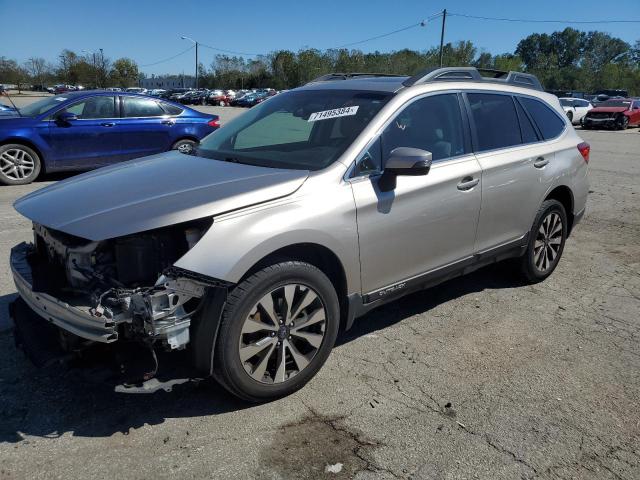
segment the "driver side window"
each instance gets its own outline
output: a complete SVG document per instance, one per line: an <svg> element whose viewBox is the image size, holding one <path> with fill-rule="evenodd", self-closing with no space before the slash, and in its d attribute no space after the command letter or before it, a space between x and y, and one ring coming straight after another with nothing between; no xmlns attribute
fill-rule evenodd
<svg viewBox="0 0 640 480"><path fill-rule="evenodd" d="M457 156L465 153L465 144L462 118L457 95L453 93L429 96L414 101L398 114L394 120L387 126L382 135L382 156L383 162L396 147L406 147L417 148L431 152L435 161Z"/></svg>
<svg viewBox="0 0 640 480"><path fill-rule="evenodd" d="M115 96L98 96L88 98L66 108L65 111L76 115L78 119L93 119L114 118L116 117L115 106Z"/></svg>

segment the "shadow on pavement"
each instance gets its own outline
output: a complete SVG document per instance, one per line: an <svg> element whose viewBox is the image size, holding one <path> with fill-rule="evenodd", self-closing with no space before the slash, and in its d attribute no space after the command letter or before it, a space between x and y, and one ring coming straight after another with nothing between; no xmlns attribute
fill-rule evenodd
<svg viewBox="0 0 640 480"><path fill-rule="evenodd" d="M176 385L171 392L162 391L151 394L128 394L116 393L110 380L115 371L106 364L104 358L85 358L81 366L55 364L43 369L36 369L15 346L13 332L0 333L0 442L20 442L24 435L52 438L68 433L83 437L107 437L119 432L126 434L133 428L164 423L165 419L214 415L250 407L251 405L236 399L210 379ZM517 276L501 265L493 265L467 276L452 280L428 290L416 293L376 309L358 320L350 331L342 333L338 340L337 348L366 334L383 329L416 314L425 312L452 299L489 288L512 288L522 285ZM160 364L170 364L183 376L188 362L185 353L171 353L170 361L160 354ZM9 301L6 297L0 298L0 303Z"/></svg>

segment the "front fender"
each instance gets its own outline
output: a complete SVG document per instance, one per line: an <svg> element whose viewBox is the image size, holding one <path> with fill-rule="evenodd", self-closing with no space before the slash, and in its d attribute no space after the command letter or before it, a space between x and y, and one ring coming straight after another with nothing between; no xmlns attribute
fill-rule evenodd
<svg viewBox="0 0 640 480"><path fill-rule="evenodd" d="M281 248L303 243L320 245L332 251L342 263L346 276L348 293L360 292L360 274L355 206L350 184L344 183L328 187L318 192L283 199L215 218L212 226L195 246L176 262L175 266L236 284L257 262Z"/></svg>

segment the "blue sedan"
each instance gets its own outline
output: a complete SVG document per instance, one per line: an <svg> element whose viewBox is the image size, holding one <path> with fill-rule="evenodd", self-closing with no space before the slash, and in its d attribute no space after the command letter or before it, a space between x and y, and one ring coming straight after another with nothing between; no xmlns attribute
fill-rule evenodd
<svg viewBox="0 0 640 480"><path fill-rule="evenodd" d="M218 116L205 114L176 103L142 95L102 91L67 92L43 99L23 108L10 117L0 115L0 184L13 185L31 183L41 171L88 170L122 161L175 149L189 154L199 141L220 126Z"/></svg>

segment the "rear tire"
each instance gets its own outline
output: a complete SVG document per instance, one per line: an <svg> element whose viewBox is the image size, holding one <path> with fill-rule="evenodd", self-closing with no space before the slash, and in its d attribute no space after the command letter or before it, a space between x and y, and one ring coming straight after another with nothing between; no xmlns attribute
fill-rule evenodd
<svg viewBox="0 0 640 480"><path fill-rule="evenodd" d="M339 304L336 292L331 282L324 273L314 266L298 261L287 261L269 266L257 272L238 284L228 296L223 310L221 323L215 349L214 376L231 393L247 401L262 402L288 395L303 387L320 369L329 355L337 337L339 325Z"/></svg>
<svg viewBox="0 0 640 480"><path fill-rule="evenodd" d="M21 144L5 144L0 147L0 184L7 185L22 185L31 183L37 178L41 170L41 160L39 156L33 149Z"/></svg>
<svg viewBox="0 0 640 480"><path fill-rule="evenodd" d="M520 260L520 269L523 276L530 283L540 282L547 278L555 269L562 255L568 231L567 216L563 204L556 200L552 199L543 202L538 211L529 235L527 250Z"/></svg>
<svg viewBox="0 0 640 480"><path fill-rule="evenodd" d="M172 146L172 150L176 150L181 153L189 155L193 154L195 148L198 143L194 141L189 139L180 139Z"/></svg>

